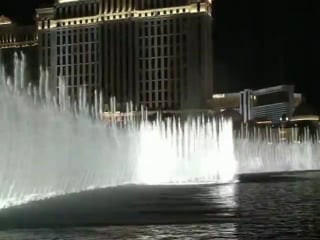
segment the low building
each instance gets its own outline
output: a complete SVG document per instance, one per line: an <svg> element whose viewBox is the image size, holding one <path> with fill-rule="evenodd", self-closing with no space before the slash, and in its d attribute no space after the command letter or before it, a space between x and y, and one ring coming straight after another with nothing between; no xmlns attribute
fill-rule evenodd
<svg viewBox="0 0 320 240"><path fill-rule="evenodd" d="M291 118L296 107L300 105L302 101L302 94L296 93L294 91L294 86L290 85L280 85L278 86L254 90L250 89L246 89L237 93L226 93L214 94L208 103L210 108L216 111L223 111L227 109L232 109L237 111L243 116L243 122L255 121L264 122L274 122L272 123L280 122L283 115L289 118Z"/></svg>
<svg viewBox="0 0 320 240"><path fill-rule="evenodd" d="M281 121L282 116L285 115L289 118L291 118L296 106L295 103L295 97L300 99L303 97L294 93L294 86L290 85L282 85L278 86L254 90L245 90L241 92L240 101L240 113L244 116L244 121L248 121L256 119L262 119L269 120L273 122L277 122ZM297 99L296 102L300 102Z"/></svg>
<svg viewBox="0 0 320 240"><path fill-rule="evenodd" d="M19 58L20 60L25 56L25 62L24 60L25 68L24 66L25 73L24 78L26 83L31 82L35 84L38 80L39 76L38 53L38 43L36 30L35 26L20 26L14 23L8 18L2 15L0 18L0 63L4 68L5 73L1 73L4 75L14 77L15 58Z"/></svg>

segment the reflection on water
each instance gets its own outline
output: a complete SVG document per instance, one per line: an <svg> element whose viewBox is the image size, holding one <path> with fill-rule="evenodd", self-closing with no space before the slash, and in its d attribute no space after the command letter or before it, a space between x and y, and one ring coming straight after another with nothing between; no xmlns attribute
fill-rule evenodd
<svg viewBox="0 0 320 240"><path fill-rule="evenodd" d="M219 199L221 204L223 204L227 207L232 209L236 208L237 203L236 200L236 193L238 185L236 184L231 184L221 187L217 188L218 192L218 194L220 197ZM218 202L219 204L219 201L217 201Z"/></svg>
<svg viewBox="0 0 320 240"><path fill-rule="evenodd" d="M311 173L287 178L266 180L262 182L251 182L235 184L214 186L162 187L143 187L135 189L124 198L130 199L131 207L126 210L130 213L131 221L159 219L161 224L150 224L152 225L82 228L46 229L22 231L20 230L0 232L0 240L15 239L31 240L75 239L79 240L122 239L232 239L285 239L289 240L298 239L320 239L320 174ZM111 213L104 210L105 218L114 217ZM106 199L101 199L104 204L108 205ZM93 217L84 214L82 218ZM94 205L99 205L99 201L95 201ZM113 196L120 193L113 191ZM167 222L174 224L162 224ZM127 217L123 215L118 218Z"/></svg>
<svg viewBox="0 0 320 240"><path fill-rule="evenodd" d="M155 226L119 227L91 228L81 228L65 229L53 230L45 229L41 230L25 231L0 232L0 239L21 240L19 239L28 240L33 240L37 239L46 240L68 239L85 240L127 239L155 240L160 239L212 239L213 236L216 239L235 239L237 235L231 230L235 228L233 223L214 224L190 225L169 225Z"/></svg>

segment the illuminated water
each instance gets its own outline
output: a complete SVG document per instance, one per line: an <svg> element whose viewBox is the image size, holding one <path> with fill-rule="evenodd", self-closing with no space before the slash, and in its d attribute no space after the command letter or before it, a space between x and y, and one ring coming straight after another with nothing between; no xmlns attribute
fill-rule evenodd
<svg viewBox="0 0 320 240"><path fill-rule="evenodd" d="M291 171L295 171L316 170L320 169L320 142L319 136L315 136L315 140L311 138L308 129L305 129L305 132L298 136L298 129L291 129L292 133L289 141L281 141L277 132L265 134L261 131L270 131L271 129L262 129L256 131L255 136L248 137L244 135L236 137L234 140L236 156L238 163L238 173L261 173L268 172Z"/></svg>
<svg viewBox="0 0 320 240"><path fill-rule="evenodd" d="M3 75L7 82L0 86L0 190L0 208L16 205L35 200L91 189L128 184L187 184L215 182L228 182L233 180L236 170L236 161L234 156L232 134L232 123L228 121L217 122L213 119L206 121L200 118L184 122L174 118L164 122L160 120L148 122L142 114L142 120L129 116L125 124L119 126L115 123L105 124L98 119L94 120L87 115L89 107L85 102L85 91L80 99L80 111L76 116L69 111L75 108L62 93L59 97L61 105L57 108L57 102L46 89L47 81L43 76L39 88L28 87L28 97L24 89L26 85L23 79L23 61L19 61L16 56L16 75L20 76L12 83ZM99 116L99 101L96 101L97 105L93 107L95 114ZM60 89L65 88L61 82Z"/></svg>
<svg viewBox="0 0 320 240"><path fill-rule="evenodd" d="M289 143L269 142L261 139L233 138L232 121L198 118L194 118L184 122L174 118L163 121L159 118L153 122L147 121L144 110L139 117L133 115L132 108L128 106L128 116L121 125L112 122L107 124L100 121L102 104L102 100L97 92L95 96L95 105L91 108L85 103L86 91L80 91L78 106L73 105L67 97L63 81L60 81L60 102L53 98L48 90L48 82L46 74L42 74L39 87L35 88L24 82L24 62L15 57L15 80L10 80L2 71L0 92L0 209L32 201L85 190L130 184L188 184L232 182L238 173L255 172L319 169L319 144L306 140L302 143ZM95 120L89 117L89 113L95 116Z"/></svg>

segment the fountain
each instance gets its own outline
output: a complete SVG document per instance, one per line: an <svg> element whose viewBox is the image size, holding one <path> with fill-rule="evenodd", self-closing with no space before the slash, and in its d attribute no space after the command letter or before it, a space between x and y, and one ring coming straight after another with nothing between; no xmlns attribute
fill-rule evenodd
<svg viewBox="0 0 320 240"><path fill-rule="evenodd" d="M92 107L87 104L85 90L79 89L79 103L72 103L66 93L62 78L59 83L60 92L59 101L48 91L48 73L42 72L38 88L27 84L24 78L24 56L21 60L15 54L15 75L13 79L5 75L3 67L0 71L1 82L0 88L0 209L48 198L95 189L131 184L191 184L228 183L234 180L238 174L289 171L312 170L320 168L318 158L320 151L319 142L306 138L300 141L286 143L270 138L261 137L259 132L250 137L244 135L234 136L232 121L225 119L219 120L200 117L182 121L176 117L162 121L158 116L156 121L151 122L146 119L146 112L143 108L140 116L133 115L132 105L128 104L126 117L121 124L112 121L108 123L101 121L102 109L102 99L99 93L95 92L95 101Z"/></svg>
<svg viewBox="0 0 320 240"><path fill-rule="evenodd" d="M277 129L275 130L267 126L265 129L254 128L251 132L247 129L241 129L240 134L234 137L234 145L236 157L238 161L238 173L241 174L257 174L261 173L305 171L320 170L320 144L319 131L316 136L311 137L308 127L304 129L303 134L300 134L298 128L292 128L288 137L288 139L281 139L281 129Z"/></svg>
<svg viewBox="0 0 320 240"><path fill-rule="evenodd" d="M24 59L20 60L16 54L15 59L15 77L12 82L1 70L0 101L0 208L6 208L30 202L67 194L80 192L88 190L128 184L180 184L223 183L232 181L236 173L236 162L233 147L233 134L231 121L227 120L216 121L212 119L197 118L184 121L174 118L164 121L159 118L153 122L147 121L143 110L141 117L137 118L128 112L128 118L119 126L116 122L105 123L100 120L101 112L101 99L97 93L95 104L92 108L85 101L85 91L81 91L80 98L77 105L71 103L68 97L62 79L59 85L60 89L59 102L48 91L48 81L45 73L41 75L39 87L27 86L23 77ZM88 115L94 112L95 120Z"/></svg>

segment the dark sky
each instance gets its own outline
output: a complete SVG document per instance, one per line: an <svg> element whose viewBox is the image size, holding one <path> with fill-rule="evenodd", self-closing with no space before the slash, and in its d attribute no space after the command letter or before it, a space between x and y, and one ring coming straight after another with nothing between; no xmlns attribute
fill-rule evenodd
<svg viewBox="0 0 320 240"><path fill-rule="evenodd" d="M287 83L296 85L297 90L305 94L307 101L313 104L320 110L320 102L317 97L320 93L318 87L320 63L318 59L320 55L319 47L320 43L319 34L319 27L316 23L316 19L320 14L319 8L316 7L317 0L303 0L299 1L289 0L216 0L214 14L215 18L214 35L215 63L215 92L232 91L238 91L244 88L257 88ZM53 2L53 0L1 0L0 7L0 12L22 23L32 22L34 10L39 5Z"/></svg>

